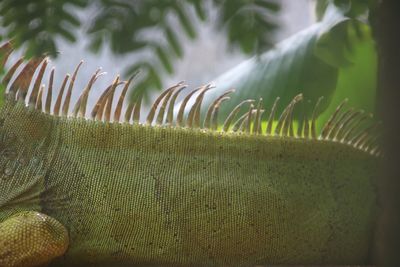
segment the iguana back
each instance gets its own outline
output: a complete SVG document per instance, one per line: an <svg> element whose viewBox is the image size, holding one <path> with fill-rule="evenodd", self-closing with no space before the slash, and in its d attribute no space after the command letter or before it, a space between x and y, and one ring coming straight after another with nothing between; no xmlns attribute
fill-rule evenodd
<svg viewBox="0 0 400 267"><path fill-rule="evenodd" d="M31 60L8 88L7 99L0 113L3 156L0 160L3 172L0 182L0 222L22 211L36 211L56 219L68 232L69 245L65 253L53 262L55 266L94 265L98 266L141 265L239 265L272 264L360 264L368 262L374 226L376 199L374 181L379 153L371 127L359 128L364 117L356 112L338 110L317 137L315 123L315 115L300 126L296 135L293 120L293 109L302 96L297 96L273 124L274 117L273 110L268 123L261 124L263 111L259 106L251 108L234 126L226 119L223 131L216 129L218 107L227 95L221 97L209 109L210 115L204 124L199 123L201 99L209 87L202 87L185 120L181 111L173 113L174 102L184 85L179 84L162 93L147 116L147 124L139 124L140 100L128 106L124 114L126 122L121 122L121 101L115 107L111 105L118 79L108 88L96 104L92 113L93 120L85 119L88 86L72 110L68 98L72 85L67 89L62 105L43 101L44 89L34 85L30 93L24 86L29 85L34 71L42 60ZM130 81L124 87L121 100L125 95ZM184 110L188 96L181 104Z"/></svg>

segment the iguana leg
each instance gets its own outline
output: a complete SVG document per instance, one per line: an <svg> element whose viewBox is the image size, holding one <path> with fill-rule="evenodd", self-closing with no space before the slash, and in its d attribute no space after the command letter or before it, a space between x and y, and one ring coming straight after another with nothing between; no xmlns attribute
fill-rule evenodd
<svg viewBox="0 0 400 267"><path fill-rule="evenodd" d="M30 211L26 211L15 214L0 224L0 266L22 266L26 267L42 265L47 263L53 259L64 254L68 246L68 233L65 227L59 222L53 218L42 213Z"/></svg>

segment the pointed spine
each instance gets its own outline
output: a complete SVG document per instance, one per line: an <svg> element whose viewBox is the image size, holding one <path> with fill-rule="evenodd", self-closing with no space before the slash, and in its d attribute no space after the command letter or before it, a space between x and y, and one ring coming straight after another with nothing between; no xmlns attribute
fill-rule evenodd
<svg viewBox="0 0 400 267"><path fill-rule="evenodd" d="M216 103L216 104L214 108L213 115L212 113L211 125L211 129L213 130L217 130L218 126L218 118L219 108L221 104L225 101L226 101L230 99L230 97L226 96L222 98Z"/></svg>
<svg viewBox="0 0 400 267"><path fill-rule="evenodd" d="M206 92L211 89L211 86L210 85L206 85L201 89L199 94L196 99L189 112L187 122L187 127L192 128L197 128L199 127L200 115L200 109L202 101Z"/></svg>
<svg viewBox="0 0 400 267"><path fill-rule="evenodd" d="M156 99L153 103L153 104L150 110L146 119L146 124L151 125L154 119L156 112L157 109L159 104L166 95L170 93L170 91L174 90L176 87L176 85L175 85L162 92Z"/></svg>
<svg viewBox="0 0 400 267"><path fill-rule="evenodd" d="M110 122L111 117L112 107L115 91L117 87L118 86L124 83L119 81L119 76L117 76L114 81L110 90L110 92L108 96L106 101L105 112L105 120L106 122Z"/></svg>
<svg viewBox="0 0 400 267"><path fill-rule="evenodd" d="M52 96L53 87L54 77L55 68L53 67L50 74L48 90L46 98L45 107L45 112L48 114L50 114L51 110Z"/></svg>
<svg viewBox="0 0 400 267"><path fill-rule="evenodd" d="M177 119L176 123L178 127L179 126L184 127L183 118L185 108L188 102L193 95L197 92L203 88L201 87L191 91L184 99L182 102L178 112Z"/></svg>
<svg viewBox="0 0 400 267"><path fill-rule="evenodd" d="M69 85L64 101L62 108L62 114L63 116L67 116L68 114L70 103L70 101L74 84L76 79L77 74L80 68L83 63L83 61L80 61L80 62L77 66L71 78Z"/></svg>
<svg viewBox="0 0 400 267"><path fill-rule="evenodd" d="M81 116L79 117L84 117L86 116L86 112L88 97L91 89L96 80L102 75L105 73L98 73L102 70L99 68L93 75L86 86L74 107L73 111L73 115L74 117Z"/></svg>
<svg viewBox="0 0 400 267"><path fill-rule="evenodd" d="M35 109L41 111L42 111L42 99L43 93L45 89L45 85L43 83L40 88L38 93L37 98L35 101Z"/></svg>
<svg viewBox="0 0 400 267"><path fill-rule="evenodd" d="M348 101L348 99L346 99L341 103L340 103L338 107L337 107L335 111L331 116L327 122L324 126L321 132L320 138L323 139L325 139L331 128L334 124L336 118L341 111L344 106Z"/></svg>
<svg viewBox="0 0 400 267"><path fill-rule="evenodd" d="M48 64L48 58L45 58L42 62L42 64L36 79L35 81L30 95L28 104L32 106L35 106L37 100L38 94L40 88L44 73Z"/></svg>
<svg viewBox="0 0 400 267"><path fill-rule="evenodd" d="M22 57L18 59L8 71L4 77L2 81L2 84L6 87L8 86L11 79L20 65L24 62L24 58Z"/></svg>
<svg viewBox="0 0 400 267"><path fill-rule="evenodd" d="M176 100L179 94L187 87L186 85L182 85L182 87L177 90L173 95L169 104L168 109L166 121L166 125L170 125L173 123L174 113L174 108Z"/></svg>
<svg viewBox="0 0 400 267"><path fill-rule="evenodd" d="M62 100L63 95L66 85L66 84L69 79L70 75L68 74L67 74L64 79L60 88L59 92L54 108L54 115L58 116L60 115L60 111Z"/></svg>
<svg viewBox="0 0 400 267"><path fill-rule="evenodd" d="M156 124L159 125L163 124L165 111L168 104L172 96L178 88L178 90L182 87L183 83L183 81L174 86L170 91L164 98L163 100L156 119Z"/></svg>
<svg viewBox="0 0 400 267"><path fill-rule="evenodd" d="M135 73L134 73L125 84L125 85L121 93L115 110L114 115L114 121L118 122L120 121L120 117L123 105L126 95L127 92L134 78L138 75L139 71Z"/></svg>
<svg viewBox="0 0 400 267"><path fill-rule="evenodd" d="M266 135L271 135L272 131L272 126L274 122L275 114L278 102L279 102L280 98L281 97L277 97L274 102L272 107L271 110L268 120L267 128L266 131Z"/></svg>
<svg viewBox="0 0 400 267"><path fill-rule="evenodd" d="M215 100L212 103L209 107L207 111L205 121L204 119L203 127L207 129L210 128L212 114L214 113L215 108L217 104L218 103L224 98L235 91L236 90L232 89L227 91L221 95Z"/></svg>
<svg viewBox="0 0 400 267"><path fill-rule="evenodd" d="M231 125L237 114L240 110L240 109L244 104L249 103L251 103L250 104L254 102L254 100L250 99L246 100L245 100L238 104L231 112L228 116L223 125L223 130L224 132L228 132Z"/></svg>

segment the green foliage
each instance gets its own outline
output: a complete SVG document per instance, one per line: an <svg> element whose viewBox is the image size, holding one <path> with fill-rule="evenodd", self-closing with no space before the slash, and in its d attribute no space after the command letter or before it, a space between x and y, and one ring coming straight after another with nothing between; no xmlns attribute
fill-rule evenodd
<svg viewBox="0 0 400 267"><path fill-rule="evenodd" d="M139 69L141 70L141 79L137 85L136 94L140 95L147 89L163 89L162 79L165 74L172 74L174 70L174 60L178 57L182 57L184 52L179 39L185 36L193 40L197 35L197 28L192 17L193 14L203 21L207 19L206 5L211 4L220 11L217 27L226 30L229 42L232 47L238 47L244 52L249 54L262 51L270 46L271 40L269 36L270 32L277 26L269 20L267 16L279 10L279 5L273 0L231 0L227 1L217 0L204 1L200 0L142 0L138 1L122 0L4 0L0 2L0 24L4 29L6 33L4 37L12 40L17 46L26 45L28 56L39 55L46 52L56 57L57 51L56 38L59 36L71 42L76 42L76 31L80 28L86 29L86 35L90 42L89 49L96 53L106 45L110 47L112 52L117 55L125 55L133 53L139 53L141 59L127 68L126 74L130 75ZM76 16L78 8L85 11L95 9L96 13L90 24L82 27L80 19ZM176 20L180 27L170 22L171 18ZM161 38L149 37L149 32Z"/></svg>
<svg viewBox="0 0 400 267"><path fill-rule="evenodd" d="M372 41L371 30L367 25L363 24L358 26L358 30L363 32L363 39L358 38L358 35L353 27L348 28L349 39L352 44L351 49L351 53L347 49L347 55L350 63L340 67L337 85L326 110L320 117L320 121L326 121L343 99L348 98L348 106L364 110L367 113L375 113L376 103L377 73L377 56L374 42Z"/></svg>
<svg viewBox="0 0 400 267"><path fill-rule="evenodd" d="M262 0L249 1L252 2L251 4L247 5L248 1L243 0L231 1L225 1L215 0L214 2L221 7L221 18L219 22L219 27L227 27L229 41L233 44L241 48L241 50L249 54L255 52L262 52L271 46L270 39L267 34L275 30L276 25L267 19L265 15L266 12L271 11L277 12L279 9L279 5L274 2Z"/></svg>
<svg viewBox="0 0 400 267"><path fill-rule="evenodd" d="M344 15L350 18L356 18L360 16L368 13L368 12L376 7L378 0L316 0L316 15L318 20L321 20L324 16L326 10L329 4L333 4L340 9L343 14Z"/></svg>
<svg viewBox="0 0 400 267"><path fill-rule="evenodd" d="M27 48L26 53L28 57L45 53L55 56L57 52L55 39L59 36L74 43L76 39L73 29L80 26L80 20L73 15L69 9L74 8L84 8L88 4L86 0L71 0L67 1L43 0L2 0L0 3L0 24L6 31L3 37L7 39L12 39L14 45L18 46L25 44Z"/></svg>
<svg viewBox="0 0 400 267"><path fill-rule="evenodd" d="M140 69L141 73L141 79L136 85L134 98L138 97L148 90L154 88L159 90L163 88L162 73L172 74L174 70L173 62L176 57L182 57L184 52L179 40L182 34L171 23L168 16L172 16L179 22L183 34L192 39L197 38L196 27L189 15L188 9L194 8L196 16L202 20L207 20L206 7L207 1L196 0L182 1L171 0L167 1L148 0L139 3L130 1L119 1L118 3L124 2L123 6L114 5L114 1L103 1L105 8L101 9L89 30L92 39L91 48L96 51L105 43L110 42L113 53L122 54L131 52L150 51L150 58L144 61L139 61L128 67L126 74L129 75ZM221 29L226 29L231 46L239 46L243 52L252 53L268 46L270 42L267 34L274 29L274 24L266 20L265 14L269 11L275 12L279 9L278 5L271 1L220 1L214 0L214 8L219 8L221 13L217 26ZM163 32L163 40L156 40L143 36L142 32L147 29L157 29ZM239 27L242 20L248 21L247 27Z"/></svg>
<svg viewBox="0 0 400 267"><path fill-rule="evenodd" d="M372 112L374 108L376 85L376 54L369 26L344 16L342 10L331 4L328 9L322 21L278 44L276 48L243 63L215 80L217 88L211 91L204 100L205 105L210 104L213 98L232 88L236 88L236 93L231 96L231 100L223 104L220 109L220 114L226 115L242 100L248 98L256 99L263 98L263 104L268 114L276 97L280 96L279 112L288 104L295 95L302 93L305 99L309 100L298 107L310 117L313 107L321 95L325 97L319 109L320 113L327 109L330 114L344 98L351 97L350 105ZM326 119L327 114L320 117Z"/></svg>

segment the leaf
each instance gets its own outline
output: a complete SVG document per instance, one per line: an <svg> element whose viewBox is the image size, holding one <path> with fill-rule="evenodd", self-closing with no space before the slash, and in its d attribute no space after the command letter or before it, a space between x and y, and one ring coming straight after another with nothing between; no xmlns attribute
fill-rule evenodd
<svg viewBox="0 0 400 267"><path fill-rule="evenodd" d="M370 0L333 0L334 4L343 11L343 14L351 18L355 18L358 16L367 12Z"/></svg>
<svg viewBox="0 0 400 267"><path fill-rule="evenodd" d="M182 47L181 46L175 34L171 29L171 28L167 26L165 29L165 32L166 38L169 44L177 56L181 58L183 55Z"/></svg>
<svg viewBox="0 0 400 267"><path fill-rule="evenodd" d="M72 25L76 27L80 26L81 24L79 20L79 19L67 12L64 11L64 9L61 13L62 19L63 19Z"/></svg>
<svg viewBox="0 0 400 267"><path fill-rule="evenodd" d="M352 20L348 19L340 22L335 25L329 30L320 35L319 39L315 46L314 51L315 55L328 64L337 67L349 66L353 63L350 58L351 56L351 45L349 42L349 28L353 26Z"/></svg>
<svg viewBox="0 0 400 267"><path fill-rule="evenodd" d="M196 35L196 31L193 26L191 21L188 17L186 13L180 6L176 5L174 5L174 9L183 28L188 37L189 37L192 39L196 38L197 34Z"/></svg>
<svg viewBox="0 0 400 267"><path fill-rule="evenodd" d="M329 0L317 0L316 2L315 9L315 13L317 20L317 21L321 21L323 19L324 15L324 14L329 3Z"/></svg>
<svg viewBox="0 0 400 267"><path fill-rule="evenodd" d="M347 98L349 99L348 106L363 110L368 113L374 113L375 111L376 92L377 82L377 55L374 41L372 40L370 28L364 25L363 30L365 38L361 39L355 37L356 33L352 34L353 51L350 58L353 63L351 65L340 68L337 86L332 97L329 105L325 112L320 116L318 125L321 125L323 121L326 121L343 99Z"/></svg>
<svg viewBox="0 0 400 267"><path fill-rule="evenodd" d="M191 4L193 5L197 16L203 21L205 21L207 18L206 12L204 6L204 1L202 0L190 0Z"/></svg>
<svg viewBox="0 0 400 267"><path fill-rule="evenodd" d="M276 2L275 2L268 0L255 0L254 3L259 6L263 7L269 10L274 12L278 12L280 9L280 5Z"/></svg>
<svg viewBox="0 0 400 267"><path fill-rule="evenodd" d="M174 73L173 72L173 68L167 53L164 48L158 45L158 46L155 47L155 52L157 55L165 70L170 74Z"/></svg>
<svg viewBox="0 0 400 267"><path fill-rule="evenodd" d="M233 88L237 91L231 95L231 100L226 102L220 108L221 117L226 116L241 100L249 98L256 99L262 97L264 106L268 112L277 96L281 98L278 112L283 110L284 105L288 104L293 97L299 93L303 93L305 97L315 102L318 97L322 95L328 96L332 94L336 86L338 72L337 69L323 62L314 55L313 50L321 25L314 25L277 45L276 48L257 57L254 57L246 61L219 77L215 81L216 89L210 91L204 99L205 106L210 104L212 100L225 91Z"/></svg>
<svg viewBox="0 0 400 267"><path fill-rule="evenodd" d="M4 0L0 2L0 14L1 16L0 25L6 33L5 35L14 40L15 47L19 47L23 45L27 48L26 52L28 56L36 56L46 52L56 57L57 49L55 39L59 36L72 42L76 42L75 32L74 30L80 26L80 20L70 8L67 9L63 6L68 3L73 7L78 7L83 8L87 6L88 0L53 1L44 1L30 0L18 1Z"/></svg>
<svg viewBox="0 0 400 267"><path fill-rule="evenodd" d="M70 42L75 42L76 40L76 38L73 33L70 33L72 32L66 29L61 25L60 24L57 28L57 32L67 40Z"/></svg>
<svg viewBox="0 0 400 267"><path fill-rule="evenodd" d="M331 7L323 21L313 25L278 44L275 49L248 60L222 75L215 80L216 89L211 90L204 99L205 106L211 104L212 100L227 90L233 88L237 91L231 95L231 100L224 103L220 108L221 118L225 117L241 100L250 98L254 99L263 98L263 104L267 114L277 96L281 97L278 112L282 111L295 95L303 93L305 99L310 100L311 105L306 105L306 112L310 113L319 96L324 96L325 100L320 108L321 112L330 107L331 101L339 97L335 94L338 86L344 86L345 82L341 80L345 72L351 70L352 65L360 57L351 57L346 54L350 51L344 50L345 44L339 42L339 48L337 41L346 42L339 37L344 33L340 31L349 31L349 23L344 22L348 20L336 10ZM363 75L375 76L374 67L363 69ZM328 32L332 32L337 38L326 39ZM358 87L353 89L359 92L364 89ZM336 41L335 46L328 42L332 40ZM334 56L343 58L336 62ZM357 46L354 40L350 40L353 46ZM323 50L320 41L327 47ZM360 101L360 108L364 105ZM368 101L368 105L372 104Z"/></svg>
<svg viewBox="0 0 400 267"><path fill-rule="evenodd" d="M271 18L270 14L276 12L280 9L280 5L277 2L269 0L259 0L257 1L250 1L246 6L246 1L214 1L221 6L221 14L219 17L218 24L219 28L224 28L228 34L229 45L233 47L239 47L242 52L249 54L259 53L269 48L270 48L272 42L270 34L272 32L278 27Z"/></svg>
<svg viewBox="0 0 400 267"><path fill-rule="evenodd" d="M91 52L95 53L99 52L102 47L103 41L103 40L100 34L96 35L98 36L93 37L88 47Z"/></svg>
<svg viewBox="0 0 400 267"><path fill-rule="evenodd" d="M367 13L369 8L373 7L378 0L316 0L316 9L315 11L318 21L322 19L329 4L332 3L339 9L341 10L342 14L350 18L356 18L356 17Z"/></svg>

